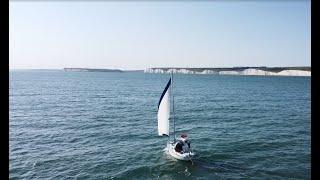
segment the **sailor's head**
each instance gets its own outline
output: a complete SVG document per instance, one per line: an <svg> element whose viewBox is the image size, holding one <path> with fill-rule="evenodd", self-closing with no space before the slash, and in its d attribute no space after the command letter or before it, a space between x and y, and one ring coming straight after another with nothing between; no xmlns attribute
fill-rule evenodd
<svg viewBox="0 0 320 180"><path fill-rule="evenodd" d="M188 138L187 134L183 133L185 134L181 134L180 138L184 143Z"/></svg>

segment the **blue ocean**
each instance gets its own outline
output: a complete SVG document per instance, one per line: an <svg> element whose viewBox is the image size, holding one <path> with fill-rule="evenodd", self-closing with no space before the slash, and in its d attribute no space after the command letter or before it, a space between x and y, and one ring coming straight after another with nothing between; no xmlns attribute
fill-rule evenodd
<svg viewBox="0 0 320 180"><path fill-rule="evenodd" d="M242 76L224 75L206 75L174 74L175 118L176 134L187 133L191 142L191 146L195 154L192 161L185 162L173 159L164 152L168 138L158 136L157 127L157 109L159 99L170 76L169 74L154 74L139 72L108 73L104 72L66 72L58 70L11 70L10 74L9 91L9 179L16 179L311 179L311 167L310 133L311 125L311 77Z"/></svg>

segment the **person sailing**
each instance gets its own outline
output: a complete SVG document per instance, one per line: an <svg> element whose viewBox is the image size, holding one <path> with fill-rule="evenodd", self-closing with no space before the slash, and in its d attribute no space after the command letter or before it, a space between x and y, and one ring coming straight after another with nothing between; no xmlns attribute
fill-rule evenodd
<svg viewBox="0 0 320 180"><path fill-rule="evenodd" d="M189 143L187 134L181 134L180 139L179 137L178 142L175 148L175 151L181 153L181 154L185 153L189 153L191 150L190 141Z"/></svg>

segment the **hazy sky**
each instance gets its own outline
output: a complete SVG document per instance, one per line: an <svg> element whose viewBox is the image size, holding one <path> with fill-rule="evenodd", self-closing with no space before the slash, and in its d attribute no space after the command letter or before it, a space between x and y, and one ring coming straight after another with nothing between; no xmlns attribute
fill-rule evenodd
<svg viewBox="0 0 320 180"><path fill-rule="evenodd" d="M144 1L130 2L99 1L93 2L80 1L76 2L65 1L55 2L46 1L42 2L31 1L27 2L12 1L10 5L9 30L9 61L11 69L30 68L34 69L41 68L51 69L69 67L106 68L137 69L144 69L150 67L222 67L245 66L311 66L311 8L310 1L249 1L235 2L214 1L190 2L185 1L167 2L148 2Z"/></svg>

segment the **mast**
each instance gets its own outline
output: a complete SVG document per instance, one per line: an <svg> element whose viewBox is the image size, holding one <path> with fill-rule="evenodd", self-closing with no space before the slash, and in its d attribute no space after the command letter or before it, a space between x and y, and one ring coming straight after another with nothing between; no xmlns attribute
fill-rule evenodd
<svg viewBox="0 0 320 180"><path fill-rule="evenodd" d="M173 87L173 68L171 71L171 87L172 101L172 107L173 115L172 113L173 125L173 142L175 142L175 127L174 112L174 102Z"/></svg>

